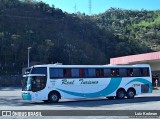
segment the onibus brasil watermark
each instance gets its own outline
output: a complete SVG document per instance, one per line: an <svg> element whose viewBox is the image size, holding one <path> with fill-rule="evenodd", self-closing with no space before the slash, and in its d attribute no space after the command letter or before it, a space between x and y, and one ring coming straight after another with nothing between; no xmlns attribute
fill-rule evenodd
<svg viewBox="0 0 160 119"><path fill-rule="evenodd" d="M12 117L17 116L42 116L42 115L41 111L2 111L2 116L14 116Z"/></svg>

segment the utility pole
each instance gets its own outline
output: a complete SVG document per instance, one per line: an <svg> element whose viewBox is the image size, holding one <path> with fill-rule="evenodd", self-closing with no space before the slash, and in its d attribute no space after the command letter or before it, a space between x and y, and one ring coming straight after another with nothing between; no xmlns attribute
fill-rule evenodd
<svg viewBox="0 0 160 119"><path fill-rule="evenodd" d="M91 15L92 3L92 1L91 0L87 1L89 2L89 14Z"/></svg>
<svg viewBox="0 0 160 119"><path fill-rule="evenodd" d="M28 67L30 67L30 49L33 47L29 47L27 48L28 50Z"/></svg>
<svg viewBox="0 0 160 119"><path fill-rule="evenodd" d="M74 11L75 9L75 15L77 12L77 7L75 2Z"/></svg>

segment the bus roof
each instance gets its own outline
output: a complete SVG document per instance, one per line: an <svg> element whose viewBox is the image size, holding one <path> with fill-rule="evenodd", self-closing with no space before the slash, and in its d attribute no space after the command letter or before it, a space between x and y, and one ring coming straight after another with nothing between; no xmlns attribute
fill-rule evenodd
<svg viewBox="0 0 160 119"><path fill-rule="evenodd" d="M35 65L30 68L35 67L48 67L63 68L85 68L83 67L92 68L96 68L107 67L105 68L110 67L114 67L112 68L121 67L150 67L150 65L148 64L143 64L129 65L111 65L113 64L105 65L69 65L55 64L46 64L42 65Z"/></svg>

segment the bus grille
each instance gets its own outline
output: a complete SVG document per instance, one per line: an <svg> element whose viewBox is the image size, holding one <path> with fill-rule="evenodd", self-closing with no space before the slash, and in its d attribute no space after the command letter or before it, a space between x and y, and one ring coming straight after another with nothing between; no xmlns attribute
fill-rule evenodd
<svg viewBox="0 0 160 119"><path fill-rule="evenodd" d="M149 91L149 84L142 84L141 87L141 93L148 93Z"/></svg>

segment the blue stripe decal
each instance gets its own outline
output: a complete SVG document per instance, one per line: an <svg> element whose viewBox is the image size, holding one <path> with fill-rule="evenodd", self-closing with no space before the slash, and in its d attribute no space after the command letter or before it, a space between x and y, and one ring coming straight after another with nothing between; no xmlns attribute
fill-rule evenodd
<svg viewBox="0 0 160 119"><path fill-rule="evenodd" d="M137 78L133 80L132 80L125 85L125 86L133 82L140 82L144 84L153 84L151 82L145 79L141 78Z"/></svg>
<svg viewBox="0 0 160 119"><path fill-rule="evenodd" d="M80 93L68 91L62 89L56 88L59 90L65 93L76 96L83 97L93 98L94 97L105 96L110 94L117 90L117 89L119 86L122 80L122 78L113 78L109 81L111 82L107 85L107 87L100 91L92 93ZM108 80L107 78L106 80Z"/></svg>
<svg viewBox="0 0 160 119"><path fill-rule="evenodd" d="M135 78L137 79L132 80L125 85L125 86L133 82L139 82L145 84L149 84L149 87L152 92L152 83L149 81L145 79L141 78Z"/></svg>

